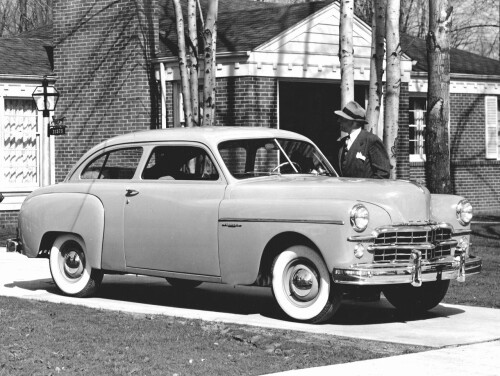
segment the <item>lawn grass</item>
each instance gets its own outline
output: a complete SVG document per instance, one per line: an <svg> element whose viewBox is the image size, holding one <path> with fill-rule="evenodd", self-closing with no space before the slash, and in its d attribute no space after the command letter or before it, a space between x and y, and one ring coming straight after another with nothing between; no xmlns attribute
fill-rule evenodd
<svg viewBox="0 0 500 376"><path fill-rule="evenodd" d="M500 308L500 223L482 223L472 225L473 234L471 238L473 254L482 258L482 270L479 274L468 277L465 283L460 283L454 280L451 282L449 290L443 302L454 304L459 304L479 306L494 308Z"/></svg>
<svg viewBox="0 0 500 376"><path fill-rule="evenodd" d="M48 303L0 296L0 375L198 375L260 375L287 370L321 366L403 354L427 350L423 347L370 341L278 330L273 330L161 316L138 315L96 310L78 306Z"/></svg>

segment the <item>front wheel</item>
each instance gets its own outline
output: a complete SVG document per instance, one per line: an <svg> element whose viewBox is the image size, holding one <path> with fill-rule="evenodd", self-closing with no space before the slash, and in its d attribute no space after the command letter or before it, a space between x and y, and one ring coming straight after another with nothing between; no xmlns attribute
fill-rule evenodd
<svg viewBox="0 0 500 376"><path fill-rule="evenodd" d="M272 266L272 291L277 302L282 310L293 319L306 322L317 323L326 321L334 315L340 305L342 296L340 289L332 283L329 273L320 255L307 246L297 245L289 248L281 253L276 257Z"/></svg>
<svg viewBox="0 0 500 376"><path fill-rule="evenodd" d="M86 297L94 294L100 285L103 275L102 270L92 269L87 259L87 254L84 242L77 236L70 234L66 234L58 237L53 244L50 254L49 262L51 274L54 281L58 288L66 295L77 297Z"/></svg>
<svg viewBox="0 0 500 376"><path fill-rule="evenodd" d="M431 309L438 305L446 295L450 281L448 280L443 280L439 281L429 282L424 283L419 287L415 287L409 284L388 286L383 289L383 292L388 301L397 309L402 312L408 314L417 314L422 313Z"/></svg>

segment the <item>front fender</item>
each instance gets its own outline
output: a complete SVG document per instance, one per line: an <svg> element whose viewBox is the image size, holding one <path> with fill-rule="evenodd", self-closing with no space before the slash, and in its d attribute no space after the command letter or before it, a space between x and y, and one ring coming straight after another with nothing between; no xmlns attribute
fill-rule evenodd
<svg viewBox="0 0 500 376"><path fill-rule="evenodd" d="M457 204L464 198L456 195L438 194L431 194L431 219L439 223L448 223L452 225L455 231L460 230L466 230L470 229L470 225L464 226L460 224L456 215Z"/></svg>
<svg viewBox="0 0 500 376"><path fill-rule="evenodd" d="M251 284L256 280L263 255L263 251L274 238L283 234L295 234L311 242L320 252L327 267L330 271L335 267L352 264L355 260L353 250L354 244L347 241L348 237L355 235L368 235L378 226L390 223L390 216L386 211L374 205L365 203L370 212L370 226L362 233L356 233L350 224L350 209L359 202L354 200L324 200L320 199L304 200L274 200L232 199L223 201L220 206L219 233L219 251L222 282L232 284ZM356 260L361 262L366 260Z"/></svg>
<svg viewBox="0 0 500 376"><path fill-rule="evenodd" d="M24 252L29 257L37 257L41 248L41 243L44 235L50 232L71 233L79 235L85 243L87 251L87 257L90 264L93 268L101 269L101 260L104 224L104 210L101 201L94 196L81 193L61 193L53 194L47 193L28 198L23 204L19 216L19 229Z"/></svg>

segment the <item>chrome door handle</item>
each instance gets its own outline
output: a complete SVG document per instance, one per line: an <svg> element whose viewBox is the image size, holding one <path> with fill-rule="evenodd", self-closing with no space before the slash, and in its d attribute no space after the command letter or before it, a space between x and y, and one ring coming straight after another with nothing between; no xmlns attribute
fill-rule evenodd
<svg viewBox="0 0 500 376"><path fill-rule="evenodd" d="M132 189L127 188L126 191L126 196L129 197L135 196L139 194L139 191Z"/></svg>

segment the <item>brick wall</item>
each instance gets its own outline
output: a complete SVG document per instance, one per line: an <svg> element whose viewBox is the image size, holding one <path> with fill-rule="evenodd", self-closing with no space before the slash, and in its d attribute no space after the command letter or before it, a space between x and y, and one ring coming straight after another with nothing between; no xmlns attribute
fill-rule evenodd
<svg viewBox="0 0 500 376"><path fill-rule="evenodd" d="M217 100L216 115L217 125L234 126L256 126L276 128L278 108L277 103L277 78L249 77L235 77L233 78L222 78L217 80Z"/></svg>
<svg viewBox="0 0 500 376"><path fill-rule="evenodd" d="M399 103L399 120L397 147L397 160L396 175L398 179L403 179L407 180L410 179L409 149L409 98L408 83L401 83Z"/></svg>
<svg viewBox="0 0 500 376"><path fill-rule="evenodd" d="M500 161L485 159L485 112L484 95L474 94L450 94L450 127L451 175L454 194L468 198L473 205L475 213L500 213ZM425 165L421 163L411 163L410 179L425 183Z"/></svg>
<svg viewBox="0 0 500 376"><path fill-rule="evenodd" d="M0 213L0 225L2 229L9 228L17 227L17 220L19 212L17 211L3 211L1 212Z"/></svg>
<svg viewBox="0 0 500 376"><path fill-rule="evenodd" d="M57 76L57 88L61 95L56 112L56 117L64 117L68 135L56 137L56 181L62 180L71 167L86 150L103 140L122 133L158 127L158 90L149 60L155 56L154 48L158 34L158 24L156 12L156 0L56 0L54 4L54 69Z"/></svg>
<svg viewBox="0 0 500 376"><path fill-rule="evenodd" d="M450 94L451 130L451 156L452 166L451 170L455 194L469 198L476 212L500 212L500 161L485 159L485 110L484 95L474 94Z"/></svg>

